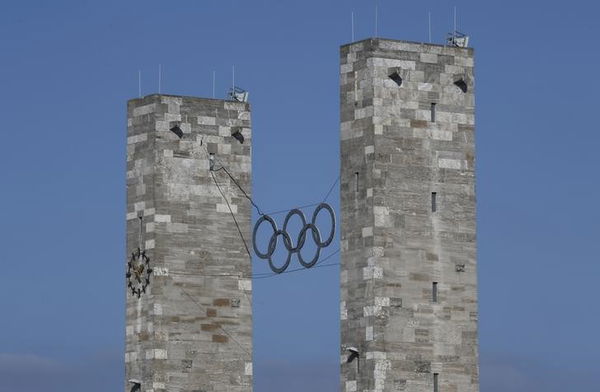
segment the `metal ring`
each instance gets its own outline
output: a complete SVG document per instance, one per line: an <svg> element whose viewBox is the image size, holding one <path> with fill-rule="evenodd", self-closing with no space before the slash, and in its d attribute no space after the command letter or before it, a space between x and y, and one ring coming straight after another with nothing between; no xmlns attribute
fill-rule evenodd
<svg viewBox="0 0 600 392"><path fill-rule="evenodd" d="M313 239L318 238L315 242L317 248L317 252L313 258L309 263L305 262L301 254L301 250L298 250L297 255L298 253L298 259L301 265L306 268L310 268L316 264L320 256L321 246L319 246L320 240L320 231L314 224L310 223L304 226L300 234L304 239L306 236L306 232L309 228L312 231Z"/></svg>
<svg viewBox="0 0 600 392"><path fill-rule="evenodd" d="M272 256L272 255L276 248L271 249L271 241L269 241L269 246L266 254L259 251L256 242L256 236L258 229L262 222L266 221L270 223L274 233L276 233L278 230L277 226L275 222L271 217L267 215L262 215L256 223L254 227L252 239L254 251L259 258L263 259L267 259Z"/></svg>
<svg viewBox="0 0 600 392"><path fill-rule="evenodd" d="M336 223L335 217L335 213L333 209L330 205L325 203L320 203L314 211L313 214L311 223L316 227L316 220L319 212L323 209L327 210L329 212L331 219L331 229L329 235L325 241L321 243L321 237L315 239L315 231L312 232L313 238L317 244L320 248L328 246L333 241L335 233Z"/></svg>
<svg viewBox="0 0 600 392"><path fill-rule="evenodd" d="M283 230L277 230L272 236L269 242L269 248L270 254L268 258L270 267L273 272L280 273L286 270L290 263L292 255L295 252L288 251L288 255L284 264L280 267L275 266L272 259L273 254L277 244L277 236L282 235L284 239L284 244L287 250L291 243L291 239L288 233ZM271 253L271 248L273 250Z"/></svg>
<svg viewBox="0 0 600 392"><path fill-rule="evenodd" d="M284 221L282 230L287 232L287 226L291 217L295 215L298 215L302 221L303 229L306 225L306 218L302 211L298 209L291 209L288 213ZM305 240L305 236L303 237L299 235L296 247L293 247L293 242L290 243L290 247L285 246L289 252L297 252L304 244ZM291 241L291 236L290 239Z"/></svg>
<svg viewBox="0 0 600 392"><path fill-rule="evenodd" d="M288 268L293 254L297 252L299 263L306 268L311 268L318 262L322 248L329 246L334 239L336 227L336 222L335 213L332 207L326 203L320 203L313 212L311 223L307 223L305 214L299 209L293 209L289 211L285 218L282 230L278 229L275 221L269 215L262 215L254 225L252 237L253 248L256 255L262 259L268 259L271 270L276 273L282 273ZM260 226L265 221L271 225L273 233L269 239L266 253L261 252L258 248L256 240L257 233ZM327 237L324 241L316 224L316 222L319 212L324 209L328 211L331 219L331 228ZM284 246L288 252L285 262L282 266L276 266L273 262L273 256L277 247L277 241L279 236L283 237ZM305 244L308 230L310 230L317 249L315 254L309 261L305 261L301 253L302 248ZM302 228L299 232L295 246L290 235L287 230L289 222L294 215L298 215L302 222Z"/></svg>

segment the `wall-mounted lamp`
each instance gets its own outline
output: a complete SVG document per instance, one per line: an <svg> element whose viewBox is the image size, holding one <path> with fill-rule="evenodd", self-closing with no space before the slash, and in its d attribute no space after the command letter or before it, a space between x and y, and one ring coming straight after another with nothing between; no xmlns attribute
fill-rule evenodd
<svg viewBox="0 0 600 392"><path fill-rule="evenodd" d="M231 132L232 137L233 137L242 144L244 143L244 137L241 131L241 127L236 127L232 129L232 134Z"/></svg>
<svg viewBox="0 0 600 392"><path fill-rule="evenodd" d="M141 381L140 381L136 379L131 379L127 381L133 385L131 389L130 392L134 392L141 391Z"/></svg>
<svg viewBox="0 0 600 392"><path fill-rule="evenodd" d="M349 355L347 359L347 364L353 362L356 358L357 362L357 372L360 372L360 355L359 350L355 347L347 347L346 349L349 353Z"/></svg>

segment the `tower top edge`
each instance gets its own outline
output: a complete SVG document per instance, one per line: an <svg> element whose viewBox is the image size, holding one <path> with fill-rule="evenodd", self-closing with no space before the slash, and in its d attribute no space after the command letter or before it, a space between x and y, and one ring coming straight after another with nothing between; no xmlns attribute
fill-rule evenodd
<svg viewBox="0 0 600 392"><path fill-rule="evenodd" d="M223 99L203 97L191 96L184 95L164 94L153 93L140 97L132 98L128 100L128 104L138 104L151 101L159 100L164 97L168 98L172 98L181 99L185 101L191 101L213 103L217 103L221 104L224 103L237 104L241 107L248 107L251 105L247 102L242 102L230 99Z"/></svg>
<svg viewBox="0 0 600 392"><path fill-rule="evenodd" d="M376 44L380 43L395 44L401 47L401 50L405 50L422 52L426 48L444 48L447 50L452 50L465 53L470 56L474 53L474 47L459 47L442 44L438 44L423 42L403 40L371 37L365 39L344 44L340 46L340 50L356 46L368 44Z"/></svg>

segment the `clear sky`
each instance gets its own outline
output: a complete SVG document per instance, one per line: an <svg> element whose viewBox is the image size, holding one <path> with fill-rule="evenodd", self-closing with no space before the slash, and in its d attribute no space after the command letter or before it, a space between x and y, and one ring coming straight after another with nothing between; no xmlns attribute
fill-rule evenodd
<svg viewBox="0 0 600 392"><path fill-rule="evenodd" d="M351 12L355 15L356 40L374 36L375 1L199 0L55 1L3 0L0 7L0 114L3 119L0 158L0 392L120 391L123 376L124 306L125 128L126 101L138 95L138 70L142 71L142 94L157 93L157 68L163 64L162 92L211 97L212 72L216 70L216 97L224 97L235 64L237 85L249 90L253 110L254 152L254 197L263 210L277 210L319 201L339 173L338 46L351 41ZM434 42L440 43L451 28L453 6L457 5L459 29L471 35L476 52L478 237L479 251L481 381L483 392L596 391L600 369L600 312L598 302L600 212L598 208L600 131L594 117L598 114L600 7L595 1L422 1L378 0L380 37L427 42L427 14L431 11ZM254 281L255 391L334 391L338 384L339 323L338 266ZM254 259L254 272L267 272L264 262ZM337 209L339 196L336 189L330 199ZM334 243L324 255L338 248Z"/></svg>

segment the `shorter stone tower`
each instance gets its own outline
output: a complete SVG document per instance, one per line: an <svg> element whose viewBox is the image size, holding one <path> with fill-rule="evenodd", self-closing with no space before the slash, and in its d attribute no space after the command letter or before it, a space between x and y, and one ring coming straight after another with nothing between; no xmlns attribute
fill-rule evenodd
<svg viewBox="0 0 600 392"><path fill-rule="evenodd" d="M249 255L239 234L250 239L251 206L229 174L249 193L251 188L251 137L249 104L241 102L165 95L151 95L128 102L127 175L127 249L126 380L125 391L139 390L143 392L212 392L221 391L252 392L252 349L251 264Z"/></svg>
<svg viewBox="0 0 600 392"><path fill-rule="evenodd" d="M381 39L368 39L341 47L341 340L342 346L341 385L344 392L477 392L479 388L478 371L476 237L475 223L474 104L473 49Z"/></svg>

